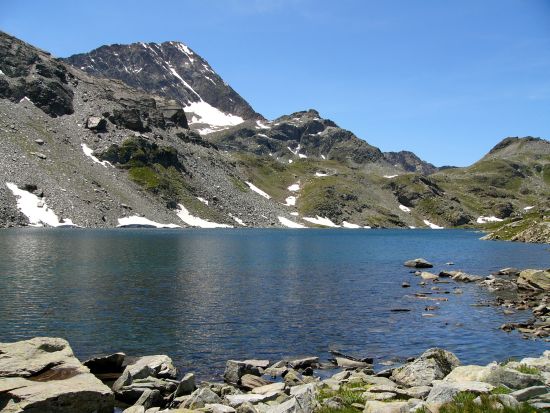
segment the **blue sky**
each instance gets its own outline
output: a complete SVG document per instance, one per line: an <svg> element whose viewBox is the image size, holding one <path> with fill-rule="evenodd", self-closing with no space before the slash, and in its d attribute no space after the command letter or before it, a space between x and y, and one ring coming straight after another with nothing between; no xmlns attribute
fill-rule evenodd
<svg viewBox="0 0 550 413"><path fill-rule="evenodd" d="M220 75L258 111L269 119L295 111L312 108L385 151L406 149L437 165L467 165L473 163L504 137L529 135L550 138L550 0L337 0L225 0L135 1L0 0L0 29L62 57L90 50L104 44L175 40L183 41L207 60Z"/></svg>

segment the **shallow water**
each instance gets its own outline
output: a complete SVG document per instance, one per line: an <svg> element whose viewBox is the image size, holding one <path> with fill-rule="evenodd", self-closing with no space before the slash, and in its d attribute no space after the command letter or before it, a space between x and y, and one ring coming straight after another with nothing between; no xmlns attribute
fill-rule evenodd
<svg viewBox="0 0 550 413"><path fill-rule="evenodd" d="M410 298L415 291L430 291L417 285L420 280L401 264L407 259L423 257L436 264L434 271L447 268L483 275L504 267L550 267L550 253L547 245L481 241L477 232L453 230L277 230L273 229L193 230L154 230L142 229L110 230L32 229L0 230L0 341L12 341L40 335L64 337L69 340L77 356L82 359L98 354L121 351L134 355L169 354L183 371L194 370L204 379L221 375L226 359L257 358L279 359L284 356L317 355L326 358L331 348L381 360L415 355L430 347L439 346L455 352L465 363L484 363L514 356L537 355L548 348L548 343L523 339L516 333L505 333L498 328L503 322L529 318L528 312L506 317L499 308L470 306L491 298L491 294L475 285L461 284L463 295L447 294L432 318L423 317L424 307L437 303ZM390 312L394 308L410 308L408 313ZM403 281L411 282L412 288L400 288ZM442 289L451 290L454 285L441 284ZM448 260L456 263L454 267L446 267Z"/></svg>

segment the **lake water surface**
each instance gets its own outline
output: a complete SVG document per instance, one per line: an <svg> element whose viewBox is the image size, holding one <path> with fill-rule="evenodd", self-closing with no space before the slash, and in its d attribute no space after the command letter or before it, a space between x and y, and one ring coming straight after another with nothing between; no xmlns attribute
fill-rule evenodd
<svg viewBox="0 0 550 413"><path fill-rule="evenodd" d="M37 229L0 230L0 341L12 341L38 336L59 336L67 339L80 359L103 353L122 351L132 355L169 354L182 371L193 370L203 379L221 375L226 359L268 358L274 361L284 356L317 355L326 358L331 348L381 360L416 355L430 347L439 346L455 352L465 363L484 363L513 356L538 355L550 345L542 341L525 340L515 333L506 333L497 328L504 322L528 318L528 312L505 316L500 308L470 306L477 302L490 299L492 294L475 285L461 284L463 295L447 294L432 318L423 317L425 306L438 304L409 297L415 292L431 290L417 286L420 280L401 264L407 259L423 257L436 264L435 271L447 268L483 275L504 267L535 268L550 267L550 253L547 245L480 241L479 233L455 230L273 230L268 229L196 230L151 230L145 229L103 230ZM390 312L395 308L410 308L412 312L400 313ZM411 282L412 288L400 288L403 281ZM442 284L442 289L450 291L455 285ZM445 266L450 261L456 263L454 267Z"/></svg>

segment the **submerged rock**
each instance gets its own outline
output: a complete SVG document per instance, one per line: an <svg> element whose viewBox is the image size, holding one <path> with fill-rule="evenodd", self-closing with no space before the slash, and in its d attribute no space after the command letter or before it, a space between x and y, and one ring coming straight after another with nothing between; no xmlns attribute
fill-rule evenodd
<svg viewBox="0 0 550 413"><path fill-rule="evenodd" d="M410 260L407 261L403 264L407 267L416 268L432 268L433 266L434 265L422 258L416 258L418 259Z"/></svg>

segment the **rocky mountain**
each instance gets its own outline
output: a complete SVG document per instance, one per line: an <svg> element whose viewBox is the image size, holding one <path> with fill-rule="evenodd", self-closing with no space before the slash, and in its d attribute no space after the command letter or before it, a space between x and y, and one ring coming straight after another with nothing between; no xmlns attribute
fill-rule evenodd
<svg viewBox="0 0 550 413"><path fill-rule="evenodd" d="M415 172L419 173L423 175L428 175L435 172L439 169L432 164L422 160L417 155L412 152L408 151L401 151L397 152L384 152L384 158L389 162L394 165L402 168L408 172Z"/></svg>
<svg viewBox="0 0 550 413"><path fill-rule="evenodd" d="M188 128L184 110L172 100L132 88L120 81L93 77L5 33L0 33L0 203L0 226L31 225L101 227L137 225L160 226L264 226L279 225L278 216L292 219L283 206L271 202L250 190L240 177L233 161Z"/></svg>
<svg viewBox="0 0 550 413"><path fill-rule="evenodd" d="M159 44L141 42L128 45L117 44L100 47L88 53L74 55L64 60L65 61L93 76L120 80L135 88L173 99L184 107L190 121L191 128L203 134L239 124L246 120L264 119L210 67L209 63L183 43L171 41Z"/></svg>
<svg viewBox="0 0 550 413"><path fill-rule="evenodd" d="M516 219L533 207L548 205L550 200L550 142L533 138L507 138L471 167L437 169L409 152L385 153L312 110L298 112L269 121L251 112L238 112L242 117L238 124L204 125L202 130L196 114L189 112L193 105L206 105L223 114L222 110L240 110L217 103L202 89L184 78L177 66L176 73L182 77L177 93L194 95L185 84L189 84L204 100L179 102L164 87L147 92L144 86L134 87L121 80L106 78L99 72L92 75L4 33L0 35L0 226L33 225L99 227L129 226L268 227L412 227L433 228L463 226L486 226L498 221ZM199 57L172 43L166 43L163 57L173 48L184 54L189 64L199 62ZM157 47L138 45L148 57ZM176 68L173 57L162 60L169 66ZM153 70L152 78L163 76Z"/></svg>

